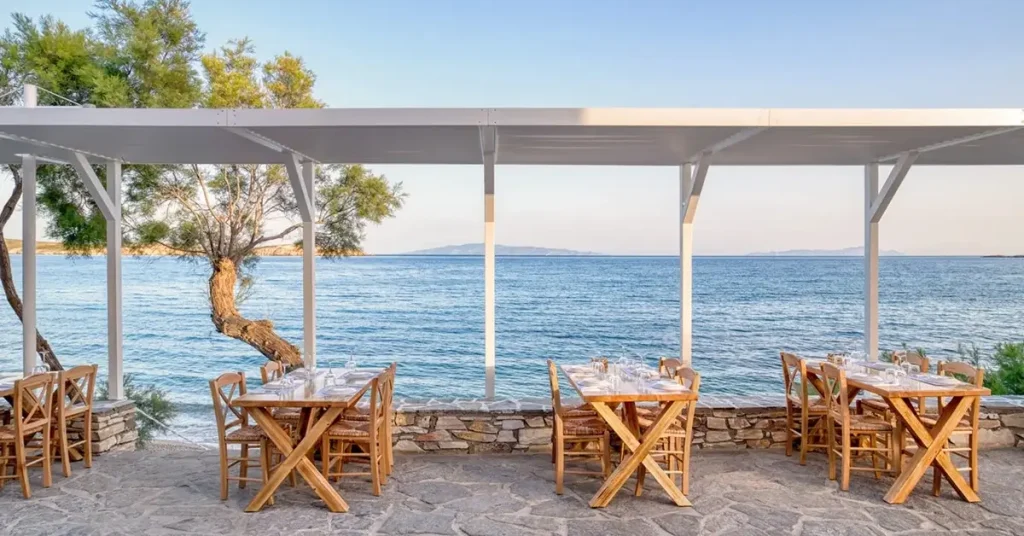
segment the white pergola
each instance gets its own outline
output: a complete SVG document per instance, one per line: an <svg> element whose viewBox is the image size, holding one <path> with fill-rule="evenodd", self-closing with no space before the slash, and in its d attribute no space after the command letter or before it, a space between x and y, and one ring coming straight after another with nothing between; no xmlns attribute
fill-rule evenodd
<svg viewBox="0 0 1024 536"><path fill-rule="evenodd" d="M865 349L872 360L878 357L878 224L912 165L1024 165L1024 109L856 109L420 108L263 110L245 109L106 109L67 107L35 107L35 87L25 87L25 107L0 108L0 163L23 165L23 232L24 370L30 373L36 362L36 174L37 162L71 163L107 220L108 358L110 396L123 397L121 301L120 165L127 164L285 164L303 217L304 359L315 363L313 166L323 163L482 165L484 182L485 365L489 395L493 394L495 347L494 225L495 167L499 165L575 165L674 166L680 171L680 356L688 364L692 356L692 227L709 166L864 166ZM104 190L91 166L106 164L108 183ZM879 188L879 165L894 166Z"/></svg>

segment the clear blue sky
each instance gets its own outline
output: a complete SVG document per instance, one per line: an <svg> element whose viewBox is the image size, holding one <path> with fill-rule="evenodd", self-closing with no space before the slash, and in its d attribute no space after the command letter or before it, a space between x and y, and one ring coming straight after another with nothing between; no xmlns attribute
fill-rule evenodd
<svg viewBox="0 0 1024 536"><path fill-rule="evenodd" d="M1024 1L828 1L486 1L195 1L192 8L211 48L248 35L265 58L286 50L303 57L318 75L317 96L332 106L459 106L898 107L1024 107L1024 31ZM678 246L678 180L676 168L601 168L499 167L497 174L497 237L498 243L572 248L615 253L674 254ZM797 248L837 248L862 244L862 172L860 168L711 169L695 227L697 254L727 254ZM1024 252L1019 200L1024 198L1024 170L1009 168L913 169L886 215L881 232L881 247L919 254ZM474 167L376 166L390 178L403 181L411 198L397 218L369 231L367 251L382 253L482 240L482 170ZM76 27L88 26L88 1L33 0L7 3L8 9L36 16L49 12Z"/></svg>

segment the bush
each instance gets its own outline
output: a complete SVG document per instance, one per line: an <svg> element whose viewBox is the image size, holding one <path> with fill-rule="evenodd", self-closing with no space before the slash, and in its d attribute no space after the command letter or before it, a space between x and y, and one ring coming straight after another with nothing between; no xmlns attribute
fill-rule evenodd
<svg viewBox="0 0 1024 536"><path fill-rule="evenodd" d="M155 432L162 427L151 419L155 419L165 424L176 416L178 412L176 405L168 399L168 392L153 385L142 387L136 385L134 375L129 373L124 376L124 389L125 397L133 402L139 412L135 419L138 432L137 446L141 448L152 439ZM100 388L100 399L108 399L109 394L105 383Z"/></svg>
<svg viewBox="0 0 1024 536"><path fill-rule="evenodd" d="M985 385L991 389L993 394L1002 395L1024 395L1024 342L1019 343L1002 343L996 345L994 354L991 359L994 367L986 371Z"/></svg>

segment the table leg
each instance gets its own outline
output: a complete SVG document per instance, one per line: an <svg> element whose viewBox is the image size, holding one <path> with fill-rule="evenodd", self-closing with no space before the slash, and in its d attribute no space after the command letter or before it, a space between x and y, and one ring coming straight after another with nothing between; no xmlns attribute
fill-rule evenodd
<svg viewBox="0 0 1024 536"><path fill-rule="evenodd" d="M307 456L317 445L322 435L342 412L344 407L331 407L324 412L307 431L303 438L294 448L291 444L291 439L287 433L273 418L267 409L257 407L248 409L250 415L261 427L272 442L286 457L271 474L267 482L246 508L246 512L255 512L260 510L293 470L297 470L303 478L326 504L331 512L347 512L348 506L339 494L322 475Z"/></svg>
<svg viewBox="0 0 1024 536"><path fill-rule="evenodd" d="M918 449L885 496L884 500L891 504L900 504L904 502L930 466L935 466L948 480L963 500L977 503L980 499L952 463L948 454L942 450L961 419L969 409L973 401L973 397L953 397L943 409L936 424L930 429L920 420L920 416L901 398L886 399L894 413L918 444Z"/></svg>
<svg viewBox="0 0 1024 536"><path fill-rule="evenodd" d="M595 508L607 506L628 479L642 464L678 506L692 506L672 480L649 454L653 449L662 435L676 419L687 403L683 401L673 401L662 408L659 414L641 442L633 432L605 403L595 402L591 404L595 410L615 433L619 436L623 443L631 452L618 466L614 472L608 477L590 502L590 506Z"/></svg>

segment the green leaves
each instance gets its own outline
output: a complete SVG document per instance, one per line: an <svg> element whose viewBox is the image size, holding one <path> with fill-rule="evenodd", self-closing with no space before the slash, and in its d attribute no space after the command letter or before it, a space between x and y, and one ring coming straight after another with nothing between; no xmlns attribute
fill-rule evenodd
<svg viewBox="0 0 1024 536"><path fill-rule="evenodd" d="M405 197L401 183L390 184L384 175L375 175L362 165L322 166L319 174L316 200L319 228L315 238L322 254L330 257L347 255L358 252L368 222L379 223L392 216L402 207Z"/></svg>

